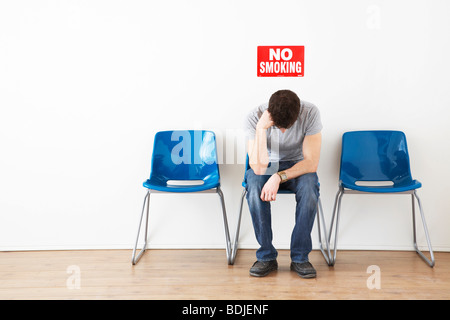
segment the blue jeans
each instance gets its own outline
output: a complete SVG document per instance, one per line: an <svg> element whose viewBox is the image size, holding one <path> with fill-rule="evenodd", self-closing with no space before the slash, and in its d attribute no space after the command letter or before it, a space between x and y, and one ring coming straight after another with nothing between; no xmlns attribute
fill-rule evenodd
<svg viewBox="0 0 450 320"><path fill-rule="evenodd" d="M290 253L292 261L300 263L308 261L308 256L312 249L311 231L314 223L319 195L319 185L317 173L308 173L280 184L279 190L288 190L294 193L296 201L295 224L291 238ZM260 199L261 191L265 183L270 177L270 175L256 175L251 168L246 172L247 190L247 198L249 209L251 215L256 238L260 246L256 253L257 260L262 261L276 260L278 254L272 243L271 211L270 202L265 202ZM297 162L289 161L279 162L279 171L285 170L293 166Z"/></svg>

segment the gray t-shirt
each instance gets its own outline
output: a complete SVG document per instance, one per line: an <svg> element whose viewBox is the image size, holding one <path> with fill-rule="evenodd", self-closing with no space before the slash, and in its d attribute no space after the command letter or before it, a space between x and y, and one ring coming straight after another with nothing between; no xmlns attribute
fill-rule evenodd
<svg viewBox="0 0 450 320"><path fill-rule="evenodd" d="M277 127L273 126L267 130L267 145L269 153L269 158L271 162L282 161L299 161L303 160L302 148L304 137L308 135L313 135L318 133L322 130L322 126L319 109L313 104L305 101L301 101L300 113L298 118L293 125L283 133ZM246 136L248 140L253 140L255 135L256 126L261 116L268 107L268 103L264 103L249 113L245 122L245 126Z"/></svg>

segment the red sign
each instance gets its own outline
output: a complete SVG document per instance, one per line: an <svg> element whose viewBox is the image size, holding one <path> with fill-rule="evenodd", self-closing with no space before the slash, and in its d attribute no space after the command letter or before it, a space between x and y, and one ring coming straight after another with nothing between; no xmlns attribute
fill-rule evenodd
<svg viewBox="0 0 450 320"><path fill-rule="evenodd" d="M304 73L304 46L258 46L257 57L258 62L257 71L258 77L303 77Z"/></svg>

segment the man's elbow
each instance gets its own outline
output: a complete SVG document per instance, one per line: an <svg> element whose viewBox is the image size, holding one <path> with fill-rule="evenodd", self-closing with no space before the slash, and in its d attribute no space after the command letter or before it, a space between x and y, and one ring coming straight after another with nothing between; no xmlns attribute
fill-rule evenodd
<svg viewBox="0 0 450 320"><path fill-rule="evenodd" d="M253 170L256 176L257 175L264 175L266 171L267 170L261 169L255 169L257 170Z"/></svg>
<svg viewBox="0 0 450 320"><path fill-rule="evenodd" d="M261 164L257 164L259 165L250 165L251 168L256 175L264 175L266 172L268 165Z"/></svg>
<svg viewBox="0 0 450 320"><path fill-rule="evenodd" d="M318 161L314 161L310 160L307 168L308 173L313 173L317 172L319 163Z"/></svg>

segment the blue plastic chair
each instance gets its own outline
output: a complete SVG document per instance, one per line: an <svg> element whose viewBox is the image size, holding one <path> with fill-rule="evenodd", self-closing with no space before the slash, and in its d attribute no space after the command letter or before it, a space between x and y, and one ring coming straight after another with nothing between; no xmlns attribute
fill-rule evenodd
<svg viewBox="0 0 450 320"><path fill-rule="evenodd" d="M331 254L327 234L326 226L324 217L323 210L320 198L318 199L317 214L317 221L320 250L323 254L324 258L328 265L331 265ZM243 191L240 201L238 220L235 236L234 246L232 252L231 262L234 264L237 255L239 238L241 220L244 200L247 193L247 183L245 174L250 167L249 164L249 158L247 154L244 176L242 183ZM321 222L323 226L325 238L326 250L323 248L321 230ZM294 194L291 190L279 190L277 194Z"/></svg>
<svg viewBox="0 0 450 320"><path fill-rule="evenodd" d="M416 191L422 184L418 181L413 179L411 175L409 156L405 133L398 131L354 131L344 133L342 140L339 189L335 200L329 236L329 243L333 230L333 225L336 218L335 236L332 262L334 266L336 258L338 231L341 201L344 194L384 194L389 193L410 194L412 199L413 232L415 250L432 268L435 264L434 257L422 207L421 203ZM431 257L430 261L418 248L416 241L415 210L415 198L417 199L427 242Z"/></svg>
<svg viewBox="0 0 450 320"><path fill-rule="evenodd" d="M150 177L142 184L148 190L144 200L135 247L132 256L132 264L135 265L146 250L147 246L148 219L150 202L150 195L154 193L217 193L220 199L222 208L226 241L226 250L227 260L230 265L231 261L231 245L226 212L225 208L224 197L220 187L220 179L219 168L217 162L217 155L215 135L212 131L192 130L187 131L163 131L155 134ZM145 231L145 243L136 258L136 254L141 228L145 208L147 208Z"/></svg>

